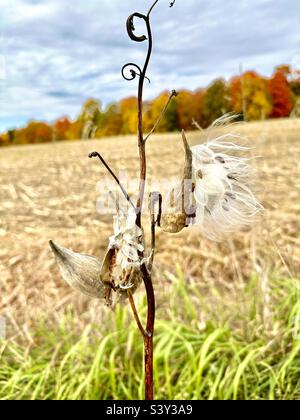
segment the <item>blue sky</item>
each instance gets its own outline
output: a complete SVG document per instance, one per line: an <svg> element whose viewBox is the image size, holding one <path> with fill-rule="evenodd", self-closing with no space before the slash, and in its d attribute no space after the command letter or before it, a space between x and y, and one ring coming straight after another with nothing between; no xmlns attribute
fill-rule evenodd
<svg viewBox="0 0 300 420"><path fill-rule="evenodd" d="M127 61L143 64L146 45L134 43L127 37L125 26L127 16L136 11L145 12L153 0L0 0L0 130L22 125L30 118L52 120L61 115L76 117L84 100L89 97L97 97L105 104L136 93L136 82L126 82L121 78L120 69ZM300 31L299 26L300 0L209 0L176 0L175 8L169 9L169 0L161 0L153 13L154 52L149 72L151 83L147 88L145 94L149 99L165 89L194 88L205 86L218 76L229 77L238 73L240 63L246 69L253 69L270 76L274 66L285 63L298 65L300 60Z"/></svg>

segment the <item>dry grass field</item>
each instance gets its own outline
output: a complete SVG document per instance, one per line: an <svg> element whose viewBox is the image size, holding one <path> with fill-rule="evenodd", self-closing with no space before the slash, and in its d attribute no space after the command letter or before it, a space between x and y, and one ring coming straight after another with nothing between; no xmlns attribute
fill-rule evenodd
<svg viewBox="0 0 300 420"><path fill-rule="evenodd" d="M96 202L98 195L96 184L106 173L97 161L86 158L90 151L99 150L115 170L128 170L131 176L136 178L138 165L136 143L133 137L103 139L91 142L71 142L8 148L0 150L0 273L0 313L7 318L9 335L14 336L18 335L30 341L30 326L44 313L50 319L59 319L70 303L83 323L100 319L102 309L97 301L90 301L74 292L63 283L53 260L48 244L49 238L79 252L102 256L107 244L107 239L111 232L111 218L97 213ZM300 120L292 119L242 125L237 129L243 133L254 148L252 153L259 157L256 162L261 187L259 195L266 209L264 217L253 230L234 235L226 243L215 243L202 238L196 228L174 236L159 233L155 283L159 295L169 287L165 272L176 273L176 266L180 266L187 280L193 282L202 281L203 292L209 296L209 289L212 284L219 284L224 291L250 277L255 271L262 279L262 288L267 288L267 278L273 272L297 277L300 271ZM149 176L167 178L181 173L182 157L179 134L154 136L149 143ZM192 144L201 141L200 133L191 133L189 137Z"/></svg>
<svg viewBox="0 0 300 420"><path fill-rule="evenodd" d="M257 176L261 186L258 195L266 209L264 216L252 229L232 236L224 243L211 242L201 237L196 227L171 237L159 231L155 278L157 297L157 316L154 361L155 396L160 399L300 399L300 282L300 119L255 123L236 126L253 148L251 153L256 156ZM103 139L91 142L73 142L0 149L0 399L143 399L142 354L142 341L128 307L117 307L114 313L97 300L90 300L73 291L62 281L47 242L51 239L68 248L102 257L112 230L111 216L98 214L95 204L99 195L95 185L107 175L98 162L87 158L89 152L99 150L115 170L129 170L130 177L135 178L138 170L136 142L133 137ZM180 176L182 169L182 154L180 134L154 136L149 143L149 177L153 179ZM143 286L136 297L143 319L146 311ZM201 132L189 134L190 143L201 143ZM7 325L7 340L3 339L3 320Z"/></svg>

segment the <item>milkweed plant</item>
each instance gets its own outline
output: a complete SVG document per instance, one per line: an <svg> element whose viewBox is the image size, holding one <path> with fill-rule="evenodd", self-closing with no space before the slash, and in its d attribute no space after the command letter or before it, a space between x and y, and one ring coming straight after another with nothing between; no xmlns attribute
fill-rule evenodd
<svg viewBox="0 0 300 420"><path fill-rule="evenodd" d="M258 215L263 209L255 197L254 170L246 147L239 145L240 136L222 132L224 127L234 122L235 115L225 115L214 123L212 127L204 132L205 143L190 147L185 131L181 132L184 150L183 175L164 197L157 191L151 192L146 198L145 185L147 177L147 162L146 145L162 119L173 98L177 95L176 91L172 91L159 119L150 132L145 136L143 128L143 99L144 83L148 80L147 71L152 52L153 41L150 17L159 0L155 0L147 14L134 13L127 19L127 31L131 40L139 43L148 42L148 50L143 68L133 63L126 64L121 71L125 80L138 80L138 126L137 131L140 169L139 186L136 202L128 193L119 179L99 152L90 153L89 158L98 158L115 181L127 204L125 210L116 199L112 234L107 241L107 251L102 262L95 257L76 253L60 246L51 240L50 243L63 278L71 287L114 308L118 304L129 304L144 342L145 363L145 399L154 400L153 379L153 343L155 316L155 297L152 272L156 248L156 229L162 229L167 235L175 234L185 229L198 229L206 238L219 241L231 234L253 223ZM141 322L134 299L134 293L143 283L147 297L147 319L145 327ZM144 207L149 209L151 238L151 247L147 250L144 225L142 216ZM134 24L137 19L143 21L146 27L147 35L137 36ZM213 134L216 127L219 135ZM169 6L174 7L175 0Z"/></svg>

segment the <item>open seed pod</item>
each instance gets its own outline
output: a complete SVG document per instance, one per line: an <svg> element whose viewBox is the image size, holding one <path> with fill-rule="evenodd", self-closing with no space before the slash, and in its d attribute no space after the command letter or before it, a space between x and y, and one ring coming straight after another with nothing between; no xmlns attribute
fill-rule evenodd
<svg viewBox="0 0 300 420"><path fill-rule="evenodd" d="M124 277L124 288L120 287L115 287L114 281L112 275L115 265L115 249L109 249L106 253L103 262L92 256L76 253L66 248L59 246L50 240L50 245L63 278L69 286L87 296L94 298L103 299L108 306L113 306L119 302L124 302L127 298L127 284L129 284L131 292L134 293L140 284L142 279L139 267L133 268L129 271L123 273Z"/></svg>
<svg viewBox="0 0 300 420"><path fill-rule="evenodd" d="M160 222L160 228L167 233L179 233L186 227L189 225L190 214L188 214L187 207L189 207L190 199L192 192L192 153L184 132L182 130L182 137L185 154L185 163L183 175L183 178L179 185L169 193L169 198L170 208L163 210Z"/></svg>

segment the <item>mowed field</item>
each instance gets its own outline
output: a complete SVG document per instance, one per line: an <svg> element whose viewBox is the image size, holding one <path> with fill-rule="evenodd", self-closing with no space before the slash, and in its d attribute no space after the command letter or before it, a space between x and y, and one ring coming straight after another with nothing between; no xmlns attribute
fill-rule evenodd
<svg viewBox="0 0 300 420"><path fill-rule="evenodd" d="M88 159L88 153L95 150L99 151L116 171L127 170L132 178L137 178L138 166L136 139L131 137L102 139L89 142L73 142L6 148L0 150L0 312L6 318L8 334L30 340L30 326L44 314L51 320L59 320L70 304L81 323L86 324L91 320L97 321L104 316L102 305L76 293L63 283L53 259L48 243L50 239L76 251L103 257L112 228L111 216L100 215L96 210L96 202L99 194L96 189L97 182L108 175L97 161ZM300 265L300 120L292 119L240 125L238 129L248 140L253 149L251 153L256 156L257 175L260 185L259 196L266 209L264 216L252 230L233 235L225 243L215 243L201 237L197 229L186 230L175 236L158 232L157 257L155 276L155 285L158 295L158 306L162 295L165 304L169 274L175 274L179 266L188 282L202 283L202 291L208 300L214 298L210 294L210 286L218 284L224 292L235 284L246 282L255 273L265 279L275 272L279 275L299 277ZM180 134L154 136L149 142L148 149L149 178L167 179L181 174L183 156ZM190 143L195 144L201 141L200 131L189 134Z"/></svg>

